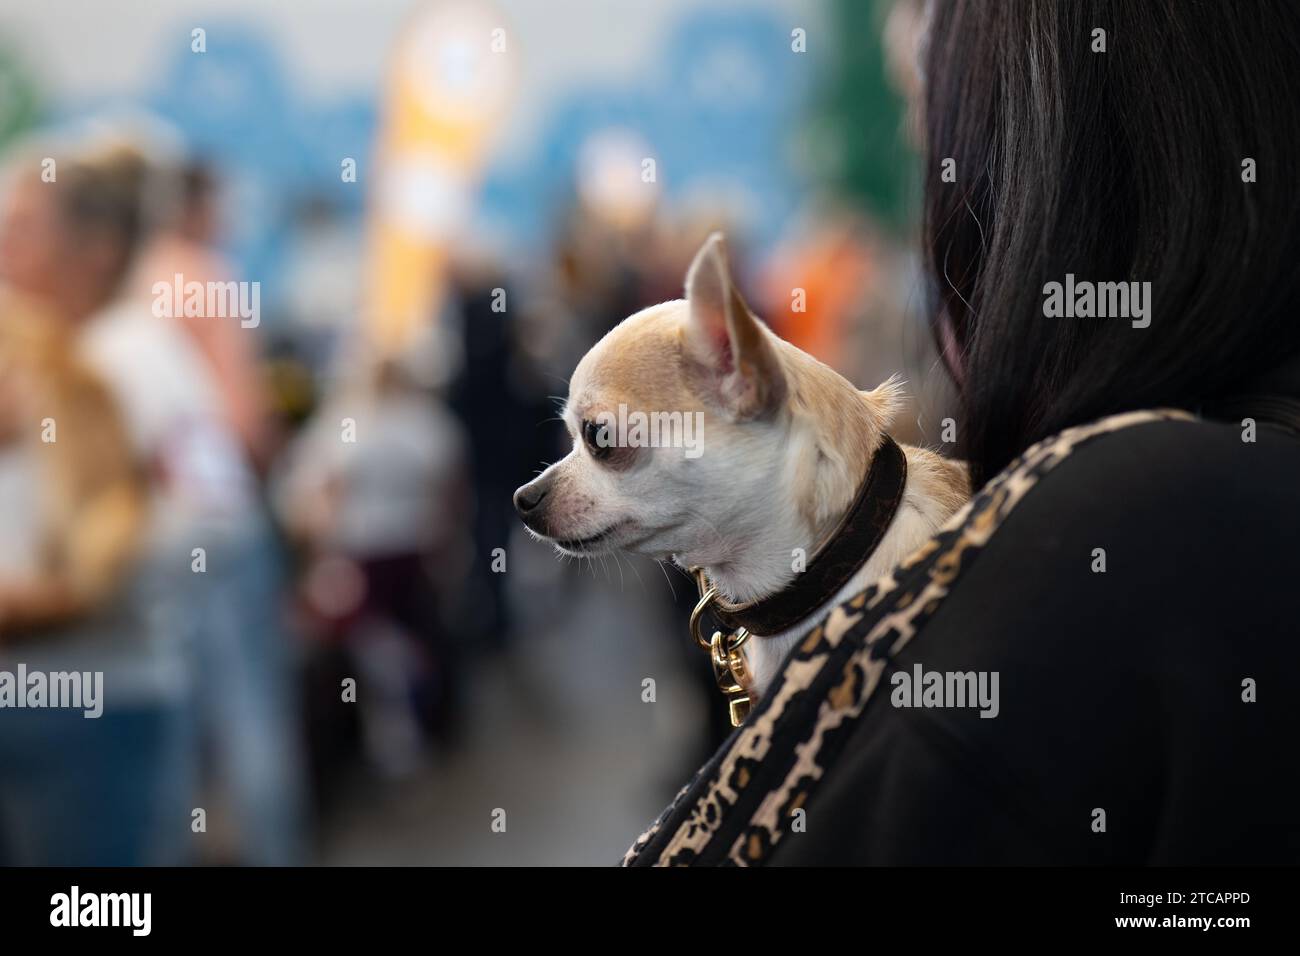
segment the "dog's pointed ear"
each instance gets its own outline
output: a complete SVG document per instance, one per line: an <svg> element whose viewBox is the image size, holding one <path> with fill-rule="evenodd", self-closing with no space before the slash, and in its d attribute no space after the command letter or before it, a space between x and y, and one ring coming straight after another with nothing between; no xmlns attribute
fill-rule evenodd
<svg viewBox="0 0 1300 956"><path fill-rule="evenodd" d="M716 231L702 245L687 273L686 288L688 316L685 334L686 352L707 393L737 421L758 418L775 411L785 396L785 381L777 353L763 324L749 309L732 280L724 236Z"/></svg>

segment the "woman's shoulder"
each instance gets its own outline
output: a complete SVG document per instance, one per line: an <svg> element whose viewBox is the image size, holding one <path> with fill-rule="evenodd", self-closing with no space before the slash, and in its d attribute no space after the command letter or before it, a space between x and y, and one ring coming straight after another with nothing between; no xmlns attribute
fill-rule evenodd
<svg viewBox="0 0 1300 956"><path fill-rule="evenodd" d="M1151 505L1169 508L1192 504L1250 500L1274 490L1295 496L1300 489L1296 469L1300 467L1300 436L1274 425L1249 419L1239 423L1214 422L1187 417L1158 417L1102 432L1073 448L1068 458L1043 479L1035 497L1040 508L1060 503L1059 498L1080 495L1107 496L1111 514L1123 515L1138 506Z"/></svg>
<svg viewBox="0 0 1300 956"><path fill-rule="evenodd" d="M1084 629L1126 636L1134 653L1143 645L1157 650L1172 629L1186 639L1204 631L1271 633L1279 601L1290 602L1297 570L1296 542L1300 542L1300 437L1269 424L1218 423L1181 416L1144 418L1113 428L1091 426L1083 440L1050 440L1039 447L1038 466L1023 463L994 480L983 498L1015 498L1012 505L984 502L997 519L971 559L963 561L938 618L968 618L972 608L997 608L1002 639L1068 645ZM957 541L981 523L978 503Z"/></svg>
<svg viewBox="0 0 1300 956"><path fill-rule="evenodd" d="M1292 546L1300 537L1300 437L1264 422L1221 423L1189 418L1157 418L1101 433L1071 448L1067 457L1042 474L986 544L994 564L1005 563L1020 552L1034 561L1033 578L1050 587L1055 574L1067 590L1075 579L1068 572L1083 558L1090 574L1110 574L1113 560L1120 559L1119 571L1137 562L1175 561L1185 587L1201 576L1214 580L1230 564L1243 569L1268 560L1295 562ZM1152 566L1146 579L1150 584L1160 573Z"/></svg>

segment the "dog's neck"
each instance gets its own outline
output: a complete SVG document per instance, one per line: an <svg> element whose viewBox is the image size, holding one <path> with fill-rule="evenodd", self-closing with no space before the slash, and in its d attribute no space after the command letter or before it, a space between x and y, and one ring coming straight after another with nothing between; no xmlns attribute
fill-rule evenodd
<svg viewBox="0 0 1300 956"><path fill-rule="evenodd" d="M792 492L779 495L779 512L769 516L766 526L738 534L733 551L723 560L703 565L708 578L717 587L721 598L732 603L751 603L768 598L790 586L803 566L825 545L848 507L853 494L851 489L828 513L824 519L816 519L802 514L792 504ZM862 481L866 472L865 468L857 480Z"/></svg>
<svg viewBox="0 0 1300 956"><path fill-rule="evenodd" d="M894 393L859 393L843 382L814 377L812 381L795 379L803 386L792 390L784 466L772 477L776 486L768 497L773 507L747 527L739 522L728 528L730 546L720 560L699 561L725 601L745 604L763 600L787 588L833 535L869 473L873 455L893 414Z"/></svg>

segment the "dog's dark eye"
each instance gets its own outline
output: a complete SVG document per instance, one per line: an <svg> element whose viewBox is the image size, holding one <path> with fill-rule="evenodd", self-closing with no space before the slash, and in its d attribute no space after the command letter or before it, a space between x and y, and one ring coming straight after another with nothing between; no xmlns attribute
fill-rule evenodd
<svg viewBox="0 0 1300 956"><path fill-rule="evenodd" d="M607 458L612 450L613 443L607 426L599 424L591 420L585 420L582 425L583 440L593 457L599 460Z"/></svg>

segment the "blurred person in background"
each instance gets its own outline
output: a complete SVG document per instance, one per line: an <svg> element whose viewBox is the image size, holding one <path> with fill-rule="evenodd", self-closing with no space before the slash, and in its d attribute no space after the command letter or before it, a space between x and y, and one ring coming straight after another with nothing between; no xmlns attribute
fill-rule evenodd
<svg viewBox="0 0 1300 956"><path fill-rule="evenodd" d="M187 819L191 803L184 656L180 643L152 620L148 575L122 568L143 544L147 481L110 388L76 348L77 325L112 300L126 272L139 231L135 170L110 163L95 170L64 167L59 185L39 179L34 155L7 196L0 228L0 280L31 297L26 306L8 296L0 320L3 390L0 516L4 549L0 586L0 669L103 672L102 717L86 720L80 710L6 710L0 720L0 857L6 864L107 865L184 862L189 854ZM54 442L42 443L45 416L52 420Z"/></svg>
<svg viewBox="0 0 1300 956"><path fill-rule="evenodd" d="M125 424L126 447L148 483L148 516L135 581L146 622L137 628L123 657L155 674L153 682L106 679L106 713L128 705L128 688L147 700L171 749L155 755L154 771L187 807L192 807L199 739L210 749L217 808L228 804L232 837L220 855L246 862L291 863L299 853L297 760L282 637L275 629L275 562L257 506L255 483L242 447L228 425L218 390L202 355L176 320L161 318L139 289L153 287L147 276L137 283L130 272L147 232L146 202L159 186L144 155L126 141L107 141L59 155L48 183L34 153L19 158L0 222L0 278L43 305L66 330L72 350L106 385ZM97 862L183 861L192 855L187 809L161 851L139 845ZM58 772L76 774L77 758L64 755Z"/></svg>
<svg viewBox="0 0 1300 956"><path fill-rule="evenodd" d="M123 426L103 383L73 355L58 325L30 304L7 294L0 298L0 670L14 674L20 662L31 671L103 671L99 718L86 719L80 709L7 709L0 713L0 865L179 862L189 805L180 782L185 754L170 668L172 656L152 648L144 607L128 573L139 544L147 491L129 451Z"/></svg>
<svg viewBox="0 0 1300 956"><path fill-rule="evenodd" d="M448 392L449 406L464 424L474 495L473 539L475 559L470 566L469 597L457 615L468 637L489 651L505 649L514 634L506 591L506 575L492 570L493 550L507 547L515 523L511 487L520 473L532 470L540 460L551 457L554 450L547 428L536 424L551 415L545 388L528 355L520 347L519 311L508 307L516 290L498 268L490 262L460 262L452 275L455 305L451 311L458 323L465 358Z"/></svg>
<svg viewBox="0 0 1300 956"><path fill-rule="evenodd" d="M402 777L421 767L430 737L444 743L454 739L461 705L461 677L457 650L446 623L446 609L465 581L470 496L464 432L421 376L419 355L379 360L362 382L342 385L290 445L275 478L275 498L282 520L306 553L302 587L304 602L322 640L341 643L347 655L343 680L353 680L352 697L335 682L331 705L342 699L359 704L364 749L371 764L387 776Z"/></svg>
<svg viewBox="0 0 1300 956"><path fill-rule="evenodd" d="M158 226L152 232L135 271L140 295L152 296L151 283L182 275L186 282L227 282L236 277L234 268L219 251L218 179L215 171L202 161L192 160L182 164L169 184ZM251 329L242 328L239 323L206 313L206 302L201 309L174 309L175 322L189 335L207 365L227 427L239 439L250 461L260 470L266 466L269 449L267 403Z"/></svg>

